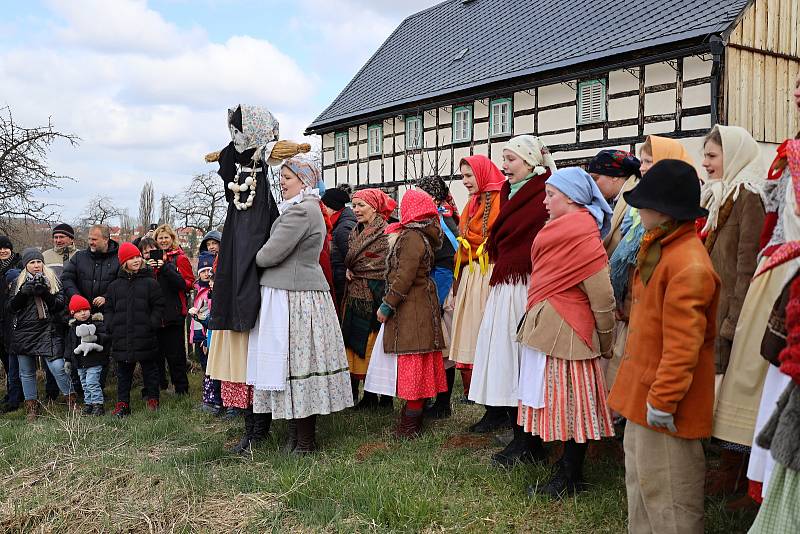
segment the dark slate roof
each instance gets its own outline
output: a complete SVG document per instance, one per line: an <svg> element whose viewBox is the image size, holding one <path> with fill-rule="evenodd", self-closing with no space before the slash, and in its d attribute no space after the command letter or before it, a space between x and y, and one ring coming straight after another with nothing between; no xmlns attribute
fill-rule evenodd
<svg viewBox="0 0 800 534"><path fill-rule="evenodd" d="M472 0L448 0L406 18L355 76L328 108L308 127L311 131L331 123L420 100L500 81L689 39L700 39L727 30L748 4L747 0ZM461 59L454 59L466 47L467 51Z"/></svg>

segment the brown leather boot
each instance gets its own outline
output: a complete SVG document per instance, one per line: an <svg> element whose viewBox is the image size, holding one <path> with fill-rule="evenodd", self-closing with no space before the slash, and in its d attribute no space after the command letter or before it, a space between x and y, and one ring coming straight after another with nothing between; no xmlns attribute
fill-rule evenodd
<svg viewBox="0 0 800 534"><path fill-rule="evenodd" d="M414 439L420 436L422 432L423 413L422 410L410 410L404 405L400 418L394 431L395 437L406 439Z"/></svg>
<svg viewBox="0 0 800 534"><path fill-rule="evenodd" d="M29 423L33 422L37 419L39 410L39 404L38 400L25 400L26 418Z"/></svg>
<svg viewBox="0 0 800 534"><path fill-rule="evenodd" d="M73 392L69 394L65 397L66 401L67 408L68 410L72 410L77 408L77 394Z"/></svg>
<svg viewBox="0 0 800 534"><path fill-rule="evenodd" d="M293 452L296 454L303 455L313 453L316 449L315 433L316 427L316 415L312 415L305 418L295 420L297 436L297 442Z"/></svg>

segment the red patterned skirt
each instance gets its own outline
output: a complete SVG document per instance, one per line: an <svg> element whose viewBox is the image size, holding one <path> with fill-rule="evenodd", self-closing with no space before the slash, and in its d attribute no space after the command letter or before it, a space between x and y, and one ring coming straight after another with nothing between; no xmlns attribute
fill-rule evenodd
<svg viewBox="0 0 800 534"><path fill-rule="evenodd" d="M613 424L610 412L606 403L606 389L603 370L600 365L600 358L572 361L552 357L547 355L544 377L544 408L535 408L519 403L518 423L525 431L539 436L545 441L566 441L572 439L579 443L614 436Z"/></svg>
<svg viewBox="0 0 800 534"><path fill-rule="evenodd" d="M221 383L221 394L223 406L228 407L246 409L252 405L253 399L253 387L243 383L223 381Z"/></svg>
<svg viewBox="0 0 800 534"><path fill-rule="evenodd" d="M441 351L422 353L397 355L397 397L406 400L416 400L436 397L438 393L447 391L447 385L442 353Z"/></svg>

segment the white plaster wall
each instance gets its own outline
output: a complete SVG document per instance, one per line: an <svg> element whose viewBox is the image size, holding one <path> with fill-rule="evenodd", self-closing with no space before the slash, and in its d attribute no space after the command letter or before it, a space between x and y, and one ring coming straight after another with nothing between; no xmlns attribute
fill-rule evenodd
<svg viewBox="0 0 800 534"><path fill-rule="evenodd" d="M638 126L633 124L632 126L628 126L609 129L609 138L632 137L638 135Z"/></svg>
<svg viewBox="0 0 800 534"><path fill-rule="evenodd" d="M664 121L662 122L650 123L646 123L644 129L644 135L655 135L665 133L670 133L675 131L675 125L674 121Z"/></svg>
<svg viewBox="0 0 800 534"><path fill-rule="evenodd" d="M533 115L514 117L513 124L513 135L532 134L534 131L533 119Z"/></svg>
<svg viewBox="0 0 800 534"><path fill-rule="evenodd" d="M335 183L336 179L336 168L330 168L323 171L323 180L327 188L328 187L333 187L337 184Z"/></svg>
<svg viewBox="0 0 800 534"><path fill-rule="evenodd" d="M471 154L468 147L461 147L454 150L453 153L454 161L459 162L463 158L467 157ZM478 154L478 146L475 146L476 152ZM487 150L486 145L482 145L484 146L484 151Z"/></svg>
<svg viewBox="0 0 800 534"><path fill-rule="evenodd" d="M449 183L449 188L455 202L458 208L460 213L464 213L463 212L468 200L469 195L466 189L460 180L454 180Z"/></svg>
<svg viewBox="0 0 800 534"><path fill-rule="evenodd" d="M705 114L707 115L703 115L688 117L682 117L681 122L681 129L684 130L707 129L711 129L711 118L710 114Z"/></svg>
<svg viewBox="0 0 800 534"><path fill-rule="evenodd" d="M576 111L576 106L569 106L567 107L543 111L538 113L538 129L541 134L551 131L569 128L574 128L576 125L576 119L575 115Z"/></svg>
<svg viewBox="0 0 800 534"><path fill-rule="evenodd" d="M489 99L485 99L482 101L475 101L473 107L473 119L485 118L489 116L488 105Z"/></svg>
<svg viewBox="0 0 800 534"><path fill-rule="evenodd" d="M384 136L383 143L383 155L391 155L393 151L393 136L388 137ZM386 131L383 132L386 134Z"/></svg>
<svg viewBox="0 0 800 534"><path fill-rule="evenodd" d="M698 86L684 87L682 94L682 108L701 107L710 105L711 101L711 88L710 84L704 84Z"/></svg>
<svg viewBox="0 0 800 534"><path fill-rule="evenodd" d="M556 104L574 101L576 100L576 91L564 84L552 84L554 85L543 86L538 89L538 106L543 107Z"/></svg>
<svg viewBox="0 0 800 534"><path fill-rule="evenodd" d="M423 137L423 147L428 148L437 147L436 138L436 130L431 130L433 131L424 132Z"/></svg>
<svg viewBox="0 0 800 534"><path fill-rule="evenodd" d="M488 143L482 143L474 145L473 150L473 155L483 155L489 157L489 147ZM469 155L469 151L467 149L467 155Z"/></svg>
<svg viewBox="0 0 800 534"><path fill-rule="evenodd" d="M675 113L676 107L676 90L669 90L655 93L645 94L645 116L663 114Z"/></svg>
<svg viewBox="0 0 800 534"><path fill-rule="evenodd" d="M617 71L613 71L609 73L609 86L608 88L609 94L638 90L639 86L639 79L624 70L619 70ZM638 72L638 67L633 70Z"/></svg>
<svg viewBox="0 0 800 534"><path fill-rule="evenodd" d="M487 155L488 158L494 162L501 164L502 162L502 154L505 143L493 143L491 147L491 155Z"/></svg>
<svg viewBox="0 0 800 534"><path fill-rule="evenodd" d="M701 56L692 56L690 57L684 58L683 75L683 79L684 81L711 76L713 64L709 55L706 59L705 62Z"/></svg>
<svg viewBox="0 0 800 534"><path fill-rule="evenodd" d="M533 109L535 104L534 96L524 91L514 93L513 101L514 109L516 111Z"/></svg>
<svg viewBox="0 0 800 534"><path fill-rule="evenodd" d="M333 148L335 144L335 132L331 132L322 135L321 138L322 148Z"/></svg>
<svg viewBox="0 0 800 534"><path fill-rule="evenodd" d="M426 110L422 112L423 118L423 122L424 128L431 128L436 126L435 110Z"/></svg>
<svg viewBox="0 0 800 534"><path fill-rule="evenodd" d="M633 96L629 97L610 99L608 106L608 120L613 121L637 118L638 114L638 96Z"/></svg>
<svg viewBox="0 0 800 534"><path fill-rule="evenodd" d="M483 123L475 123L473 126L473 140L476 142L480 141L484 141L488 139L488 121Z"/></svg>
<svg viewBox="0 0 800 534"><path fill-rule="evenodd" d="M368 178L370 183L381 180L381 168L382 160L371 160L368 164Z"/></svg>
<svg viewBox="0 0 800 534"><path fill-rule="evenodd" d="M585 142L601 140L603 137L603 128L598 128L596 129L581 131L579 135L581 143Z"/></svg>
<svg viewBox="0 0 800 534"><path fill-rule="evenodd" d="M568 133L553 135L541 135L539 136L542 141L545 145L550 146L561 144L571 144L576 142L576 134L574 131Z"/></svg>
<svg viewBox="0 0 800 534"><path fill-rule="evenodd" d="M334 163L335 161L335 152L333 151L323 151L322 154L322 162L323 166L329 165Z"/></svg>
<svg viewBox="0 0 800 534"><path fill-rule="evenodd" d="M649 86L670 83L675 83L677 79L677 73L668 63L664 62L660 63L650 64L645 66L645 85Z"/></svg>
<svg viewBox="0 0 800 534"><path fill-rule="evenodd" d="M446 126L440 126L439 133L439 140L438 144L440 147L449 146L452 140L452 128L449 124Z"/></svg>
<svg viewBox="0 0 800 534"><path fill-rule="evenodd" d="M441 172L448 175L451 173L451 152L449 149L439 150L439 160ZM452 172L456 174L459 172L458 169L453 169Z"/></svg>

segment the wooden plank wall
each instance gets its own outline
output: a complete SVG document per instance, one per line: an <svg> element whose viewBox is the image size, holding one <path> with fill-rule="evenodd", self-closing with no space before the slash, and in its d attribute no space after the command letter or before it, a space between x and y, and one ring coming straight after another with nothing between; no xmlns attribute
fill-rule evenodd
<svg viewBox="0 0 800 534"><path fill-rule="evenodd" d="M728 124L741 126L749 130L757 141L778 143L789 137L794 137L800 130L800 116L794 103L792 95L800 70L800 0L756 0L746 11L741 21L729 36L725 59L725 107Z"/></svg>

